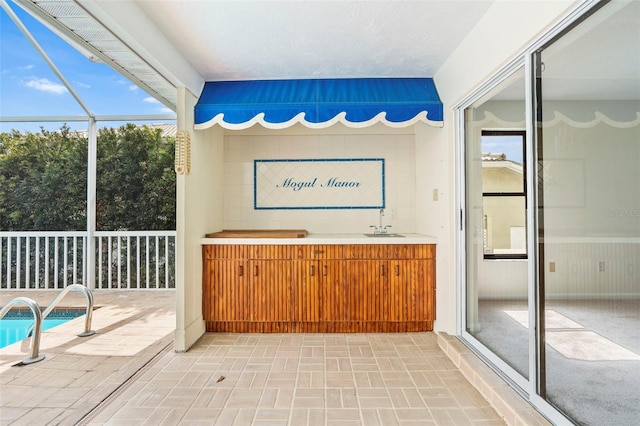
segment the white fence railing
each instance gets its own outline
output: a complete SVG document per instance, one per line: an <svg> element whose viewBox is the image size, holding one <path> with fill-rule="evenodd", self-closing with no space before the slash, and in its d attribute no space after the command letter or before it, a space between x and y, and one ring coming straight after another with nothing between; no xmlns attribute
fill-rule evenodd
<svg viewBox="0 0 640 426"><path fill-rule="evenodd" d="M118 231L112 232L100 231L94 233L95 245L95 279L92 284L88 278L87 233L83 231L71 232L39 232L0 232L0 288L14 290L61 289L72 283L81 284L97 289L164 289L175 288L175 231Z"/></svg>

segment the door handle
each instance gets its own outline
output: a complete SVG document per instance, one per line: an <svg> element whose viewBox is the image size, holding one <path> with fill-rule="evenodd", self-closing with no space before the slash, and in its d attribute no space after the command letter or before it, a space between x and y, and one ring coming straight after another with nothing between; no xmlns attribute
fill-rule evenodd
<svg viewBox="0 0 640 426"><path fill-rule="evenodd" d="M315 267L316 266L312 265L310 267L310 276L314 276L315 271Z"/></svg>
<svg viewBox="0 0 640 426"><path fill-rule="evenodd" d="M323 265L323 276L327 276L327 269L328 271L327 265Z"/></svg>
<svg viewBox="0 0 640 426"><path fill-rule="evenodd" d="M239 276L243 276L244 271L242 270L244 269L243 266L244 265L239 265Z"/></svg>
<svg viewBox="0 0 640 426"><path fill-rule="evenodd" d="M258 276L258 265L255 265L254 268L254 276Z"/></svg>
<svg viewBox="0 0 640 426"><path fill-rule="evenodd" d="M399 265L395 265L395 275L398 276L400 275L399 270Z"/></svg>

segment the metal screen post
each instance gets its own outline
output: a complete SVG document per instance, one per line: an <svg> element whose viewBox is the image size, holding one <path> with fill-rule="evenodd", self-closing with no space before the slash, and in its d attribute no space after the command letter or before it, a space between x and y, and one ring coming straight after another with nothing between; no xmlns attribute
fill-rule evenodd
<svg viewBox="0 0 640 426"><path fill-rule="evenodd" d="M87 167L88 168L87 179L87 238L85 246L86 270L86 276L84 277L85 285L90 289L95 289L96 275L96 247L94 235L96 228L96 192L97 170L97 127L95 117L89 117Z"/></svg>

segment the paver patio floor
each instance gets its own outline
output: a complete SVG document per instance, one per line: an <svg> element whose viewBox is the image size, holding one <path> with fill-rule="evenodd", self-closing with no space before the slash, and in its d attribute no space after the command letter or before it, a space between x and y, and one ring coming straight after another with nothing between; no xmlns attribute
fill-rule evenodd
<svg viewBox="0 0 640 426"><path fill-rule="evenodd" d="M47 356L44 361L25 366L11 366L28 356L28 340L0 350L1 424L182 425L198 424L249 425L496 425L505 423L489 404L464 377L439 347L436 333L358 334L241 334L207 333L186 353L174 353L172 342L175 324L174 291L145 292L95 291L96 309L93 315L94 336L82 338L75 336L83 330L84 318L79 318L42 334L41 352ZM18 295L31 297L44 307L57 293L43 292L26 294L21 291ZM82 306L85 297L71 293L64 306ZM15 292L1 292L2 305L13 297Z"/></svg>

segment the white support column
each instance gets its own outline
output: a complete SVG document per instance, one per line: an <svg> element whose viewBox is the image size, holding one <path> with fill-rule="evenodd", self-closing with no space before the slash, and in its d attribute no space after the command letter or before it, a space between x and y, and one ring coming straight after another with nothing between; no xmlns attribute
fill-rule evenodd
<svg viewBox="0 0 640 426"><path fill-rule="evenodd" d="M96 193L97 171L97 125L94 117L90 117L89 121L88 138L87 171L87 239L85 247L86 270L85 281L86 286L91 289L95 289L96 267L96 247L94 235L96 228Z"/></svg>
<svg viewBox="0 0 640 426"><path fill-rule="evenodd" d="M221 229L223 218L223 158L223 150L224 134L223 129L219 127L205 131L193 131L194 109L197 98L183 87L178 89L177 116L177 131L188 131L191 136L191 169L189 174L178 174L176 181L177 190L176 201L176 325L174 347L177 352L187 351L206 331L202 308L202 252L201 239L206 233Z"/></svg>
<svg viewBox="0 0 640 426"><path fill-rule="evenodd" d="M187 224L187 182L188 176L179 174L176 177L176 240L175 245L176 255L175 278L176 300L176 328L174 342L174 347L177 352L185 352L191 345L188 329L192 314L189 301L191 297L193 283L187 279L191 272L189 254L190 254ZM188 102L189 95L185 88L181 87L177 89L177 131L190 130L190 114Z"/></svg>

